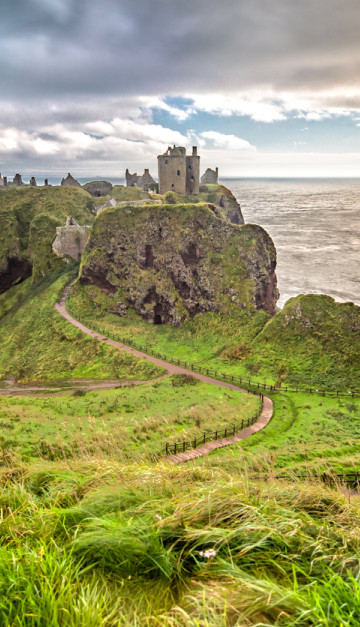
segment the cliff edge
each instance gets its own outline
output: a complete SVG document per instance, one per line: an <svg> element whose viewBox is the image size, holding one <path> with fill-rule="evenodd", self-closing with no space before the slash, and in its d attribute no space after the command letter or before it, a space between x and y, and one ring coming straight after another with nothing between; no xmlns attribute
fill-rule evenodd
<svg viewBox="0 0 360 627"><path fill-rule="evenodd" d="M276 274L276 250L270 237L261 227L254 225L236 226L220 216L214 204L192 204L127 206L105 209L98 215L83 254L80 276L81 285L96 285L107 295L105 308L125 316L129 307L143 318L156 324L169 323L176 326L198 313L211 312L227 313L238 307L251 312L261 308L273 315L278 297Z"/></svg>

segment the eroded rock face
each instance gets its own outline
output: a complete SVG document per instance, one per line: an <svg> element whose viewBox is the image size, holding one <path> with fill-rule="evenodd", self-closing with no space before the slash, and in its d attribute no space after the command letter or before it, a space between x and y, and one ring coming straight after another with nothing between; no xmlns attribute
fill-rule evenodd
<svg viewBox="0 0 360 627"><path fill-rule="evenodd" d="M23 281L32 275L32 264L29 260L13 256L15 257L7 257L5 265L0 271L0 294L4 293L13 286Z"/></svg>
<svg viewBox="0 0 360 627"><path fill-rule="evenodd" d="M271 238L261 227L253 225L235 226L218 217L206 204L187 205L131 206L106 209L99 214L84 252L80 278L82 285L96 285L108 294L109 309L123 315L130 306L145 319L156 324L168 323L179 325L186 319L198 313L229 311L233 306L251 311L262 309L274 314L278 294L275 271L276 263L276 252Z"/></svg>

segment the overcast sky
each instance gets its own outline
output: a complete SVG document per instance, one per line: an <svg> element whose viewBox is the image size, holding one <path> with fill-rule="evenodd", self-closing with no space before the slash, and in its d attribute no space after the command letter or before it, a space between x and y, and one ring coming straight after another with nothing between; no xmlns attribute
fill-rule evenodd
<svg viewBox="0 0 360 627"><path fill-rule="evenodd" d="M360 176L360 0L164 0L4 0L1 4L0 39L0 172L11 178L15 172L61 176L69 171L78 177L122 177L126 167L139 173L146 166L156 176L157 164L156 157L170 145L199 146L202 168L219 166L221 176Z"/></svg>

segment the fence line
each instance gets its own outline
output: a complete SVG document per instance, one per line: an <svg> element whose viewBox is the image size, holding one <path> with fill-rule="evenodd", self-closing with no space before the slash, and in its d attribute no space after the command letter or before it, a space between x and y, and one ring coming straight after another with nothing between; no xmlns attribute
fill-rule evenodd
<svg viewBox="0 0 360 627"><path fill-rule="evenodd" d="M167 443L154 457L159 457L165 454L165 456L179 453L191 449L195 449L199 446L203 445L207 442L233 436L243 429L255 423L261 414L263 409L263 397L261 394L261 405L255 415L246 419L242 419L238 425L233 425L224 429L208 432L203 432L203 434L192 440L186 441L176 442L172 444Z"/></svg>
<svg viewBox="0 0 360 627"><path fill-rule="evenodd" d="M210 368L193 363L167 356L154 350L149 346L140 344L131 339L125 338L115 333L87 321L79 315L74 313L68 303L66 303L67 309L72 316L92 330L110 338L114 340L130 346L153 356L204 375L245 387L249 393L257 394L259 390L274 392L281 391L285 392L315 394L332 397L360 398L360 391L350 391L346 392L335 390L318 389L310 387L303 388L299 386L268 384L255 381L245 377L231 375L226 373L222 373Z"/></svg>

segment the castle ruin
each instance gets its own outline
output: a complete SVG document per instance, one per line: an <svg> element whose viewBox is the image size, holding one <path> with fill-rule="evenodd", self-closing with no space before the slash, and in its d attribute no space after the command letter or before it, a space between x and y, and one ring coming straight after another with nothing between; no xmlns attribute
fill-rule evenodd
<svg viewBox="0 0 360 627"><path fill-rule="evenodd" d="M80 183L69 173L68 173L67 177L62 179L61 182L61 186L77 187L81 187Z"/></svg>
<svg viewBox="0 0 360 627"><path fill-rule="evenodd" d="M217 166L215 170L208 168L202 176L201 179L201 183L204 184L218 184L218 168Z"/></svg>
<svg viewBox="0 0 360 627"><path fill-rule="evenodd" d="M155 181L149 172L149 169L145 169L143 175L139 176L138 177L137 173L131 174L127 168L125 173L126 183L126 187L138 187L144 191L148 192L149 191L157 191L157 185Z"/></svg>
<svg viewBox="0 0 360 627"><path fill-rule="evenodd" d="M173 191L179 194L199 194L199 189L200 163L200 158L197 154L197 147L193 145L192 155L186 155L186 149L183 147L177 147L174 145L172 149L170 146L164 154L158 156L158 165L159 193L163 194L169 191Z"/></svg>

